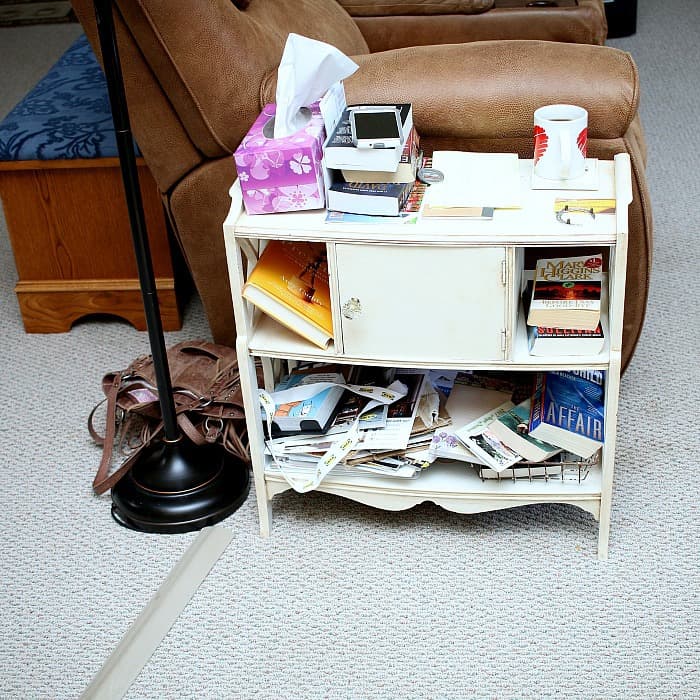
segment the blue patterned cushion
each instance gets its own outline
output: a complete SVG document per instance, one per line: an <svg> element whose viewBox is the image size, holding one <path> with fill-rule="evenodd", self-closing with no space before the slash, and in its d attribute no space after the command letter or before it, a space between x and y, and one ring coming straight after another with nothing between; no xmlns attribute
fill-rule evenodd
<svg viewBox="0 0 700 700"><path fill-rule="evenodd" d="M0 124L0 161L75 159L116 157L118 153L104 74L84 34L65 53L50 70Z"/></svg>

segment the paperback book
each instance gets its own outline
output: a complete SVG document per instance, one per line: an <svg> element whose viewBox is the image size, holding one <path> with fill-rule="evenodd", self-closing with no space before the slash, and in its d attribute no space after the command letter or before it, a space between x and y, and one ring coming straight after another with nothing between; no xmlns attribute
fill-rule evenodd
<svg viewBox="0 0 700 700"><path fill-rule="evenodd" d="M398 216L392 217L336 211L329 209L326 214L326 222L335 224L339 223L346 224L344 223L375 225L395 224L394 225L416 224L419 218L419 213L426 186L424 183L416 181L406 201L400 211Z"/></svg>
<svg viewBox="0 0 700 700"><path fill-rule="evenodd" d="M568 356L593 355L601 352L604 345L604 333L602 324L600 321L594 330L578 329L570 329L542 326L527 326L528 351L534 356ZM522 296L524 312L527 317L529 310L532 293L533 282L529 279Z"/></svg>
<svg viewBox="0 0 700 700"><path fill-rule="evenodd" d="M306 242L290 242L273 240L268 243L243 288L242 296L265 313L271 316L288 328L325 350L333 336L332 321L326 247L324 243Z"/></svg>
<svg viewBox="0 0 700 700"><path fill-rule="evenodd" d="M505 445L522 456L525 460L533 462L540 462L550 458L560 452L562 448L539 440L528 433L529 421L531 409L531 399L529 398L502 413L497 419L488 425L488 431L495 436Z"/></svg>
<svg viewBox="0 0 700 700"><path fill-rule="evenodd" d="M587 255L568 257L539 259L536 265L533 288L527 320L527 325L564 329L581 329L594 331L600 322L602 270L602 256L599 252Z"/></svg>
<svg viewBox="0 0 700 700"><path fill-rule="evenodd" d="M431 459L447 459L485 464L484 460L468 449L466 445L455 435L456 431L509 400L511 392L500 388L488 388L468 383L469 379L464 373L460 372L454 379L445 405L446 411L451 421L451 425L435 430L428 452Z"/></svg>
<svg viewBox="0 0 700 700"><path fill-rule="evenodd" d="M477 220L489 220L493 219L494 211L493 207L448 207L432 206L426 203L423 208L421 214L425 218L437 219L444 218L451 219L455 218Z"/></svg>
<svg viewBox="0 0 700 700"><path fill-rule="evenodd" d="M473 453L478 457L482 463L500 473L522 459L520 455L507 446L494 434L490 431L489 426L502 415L513 407L512 401L507 401L455 432L456 437Z"/></svg>
<svg viewBox="0 0 700 700"><path fill-rule="evenodd" d="M530 354L534 356L568 356L594 355L600 353L604 345L604 333L600 321L594 330L576 329L567 329L539 326L527 326L528 348Z"/></svg>
<svg viewBox="0 0 700 700"><path fill-rule="evenodd" d="M357 214L384 216L399 216L413 189L413 181L406 183L377 183L336 181L328 188L328 209Z"/></svg>
<svg viewBox="0 0 700 700"><path fill-rule="evenodd" d="M529 422L529 434L538 439L558 446L586 459L591 457L604 443L604 394L605 372L601 370L572 371L551 371L537 374Z"/></svg>

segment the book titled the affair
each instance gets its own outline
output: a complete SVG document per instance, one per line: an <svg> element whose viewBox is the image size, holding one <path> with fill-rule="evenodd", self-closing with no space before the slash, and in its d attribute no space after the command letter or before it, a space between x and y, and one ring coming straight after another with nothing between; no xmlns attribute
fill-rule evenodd
<svg viewBox="0 0 700 700"><path fill-rule="evenodd" d="M563 448L583 458L589 458L602 446L604 439L604 394L605 374L604 370L591 370L579 371L550 371L537 374L529 423L529 435L538 439Z"/></svg>
<svg viewBox="0 0 700 700"><path fill-rule="evenodd" d="M268 243L243 288L242 296L265 313L271 316L288 328L325 350L333 336L332 318L328 274L326 247L324 243L308 242L290 242L273 240Z"/></svg>
<svg viewBox="0 0 700 700"><path fill-rule="evenodd" d="M600 322L602 267L602 256L599 252L581 256L539 259L535 270L533 291L526 323L531 326L552 327L563 329L574 329L595 330Z"/></svg>

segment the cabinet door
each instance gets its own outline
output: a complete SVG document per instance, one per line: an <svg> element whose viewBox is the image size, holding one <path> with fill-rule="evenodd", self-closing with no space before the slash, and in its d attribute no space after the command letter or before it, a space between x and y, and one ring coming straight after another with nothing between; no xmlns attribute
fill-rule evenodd
<svg viewBox="0 0 700 700"><path fill-rule="evenodd" d="M505 355L504 332L506 326L505 247L454 247L411 245L346 244L335 245L339 308L343 353L351 357L424 362L503 360Z"/></svg>

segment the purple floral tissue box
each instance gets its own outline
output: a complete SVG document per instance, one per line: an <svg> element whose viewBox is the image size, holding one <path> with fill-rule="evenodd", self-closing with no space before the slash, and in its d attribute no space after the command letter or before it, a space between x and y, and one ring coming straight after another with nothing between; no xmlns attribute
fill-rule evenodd
<svg viewBox="0 0 700 700"><path fill-rule="evenodd" d="M275 114L275 104L266 105L235 152L234 156L245 207L248 214L258 214L323 208L325 204L325 193L322 167L323 145L325 134L324 123L317 102L309 107L311 118L306 126L290 136L278 139L272 138L272 118Z"/></svg>

